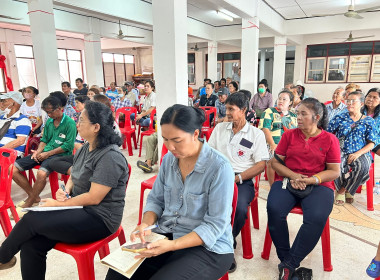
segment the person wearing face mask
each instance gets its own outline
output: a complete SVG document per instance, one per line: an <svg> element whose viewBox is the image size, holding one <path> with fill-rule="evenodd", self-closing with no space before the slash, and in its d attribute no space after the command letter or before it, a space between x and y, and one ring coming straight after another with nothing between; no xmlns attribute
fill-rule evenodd
<svg viewBox="0 0 380 280"><path fill-rule="evenodd" d="M273 107L273 98L271 93L270 92L269 93L267 80L264 79L259 82L258 89L258 93L255 94L251 100L249 105L256 113L258 118L260 118L262 113L268 108Z"/></svg>
<svg viewBox="0 0 380 280"><path fill-rule="evenodd" d="M35 87L29 86L24 89L23 94L25 100L22 104L20 110L22 114L28 117L32 124L32 130L33 134L39 134L41 131L41 127L43 123L42 118L42 113L40 101L35 99L39 92Z"/></svg>
<svg viewBox="0 0 380 280"><path fill-rule="evenodd" d="M126 107L132 107L132 103L131 103L130 99L127 98L126 92L126 88L124 87L120 89L118 97L116 97L112 102L113 107L114 105L115 111L116 112L119 108ZM135 93L131 92L133 96L135 95L133 94Z"/></svg>
<svg viewBox="0 0 380 280"><path fill-rule="evenodd" d="M17 151L18 157L22 157L25 151L25 148L28 136L30 133L32 126L30 121L27 116L23 115L20 110L23 98L20 92L13 91L0 95L0 109L5 112L0 118L0 147L5 148L15 149Z"/></svg>

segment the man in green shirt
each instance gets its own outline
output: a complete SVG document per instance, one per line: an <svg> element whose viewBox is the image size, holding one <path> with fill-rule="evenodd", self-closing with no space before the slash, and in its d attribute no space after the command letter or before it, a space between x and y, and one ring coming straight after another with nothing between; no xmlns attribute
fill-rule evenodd
<svg viewBox="0 0 380 280"><path fill-rule="evenodd" d="M55 157L72 154L76 135L76 125L74 121L63 113L63 106L60 99L55 96L50 96L42 101L42 108L50 118L46 122L42 138L37 150L32 150L32 154L20 159L15 162L15 167L13 171L13 180L28 194L28 198L17 205L19 216L24 214L20 210L20 208L30 207L35 203L37 203L41 200L39 196L46 184L47 177L52 170L48 167L48 162ZM38 165L40 166L38 171L36 180L33 187L29 184L28 180L21 172L31 169Z"/></svg>

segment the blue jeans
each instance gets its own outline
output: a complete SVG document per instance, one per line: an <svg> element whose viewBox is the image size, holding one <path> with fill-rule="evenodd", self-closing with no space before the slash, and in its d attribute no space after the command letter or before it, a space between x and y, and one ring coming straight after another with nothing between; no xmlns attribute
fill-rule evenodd
<svg viewBox="0 0 380 280"><path fill-rule="evenodd" d="M150 120L149 116L146 118L144 118L144 117L139 120L139 124L142 126L144 126L148 127L150 123ZM135 115L133 112L130 116L131 121L134 121L135 119Z"/></svg>
<svg viewBox="0 0 380 280"><path fill-rule="evenodd" d="M282 181L275 181L272 186L268 196L267 206L268 220L268 225L270 234L277 251L280 261L295 269L299 266L301 262L313 249L316 245L322 233L328 217L333 208L334 194L333 190L323 186L315 186L313 190L309 195L302 199L295 196L286 189L282 189ZM286 218L288 214L296 204L300 204L303 210L303 222L291 247L290 248L288 225Z"/></svg>

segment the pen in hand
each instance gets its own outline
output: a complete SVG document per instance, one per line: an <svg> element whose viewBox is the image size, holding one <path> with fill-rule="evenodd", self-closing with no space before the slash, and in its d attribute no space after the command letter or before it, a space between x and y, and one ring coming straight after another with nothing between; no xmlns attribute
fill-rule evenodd
<svg viewBox="0 0 380 280"><path fill-rule="evenodd" d="M153 229L158 227L157 224L155 224L150 226L149 226L143 229L145 230L142 231L145 231ZM138 229L137 231L131 232L134 234L136 234L140 232Z"/></svg>
<svg viewBox="0 0 380 280"><path fill-rule="evenodd" d="M64 192L67 198L69 199L70 197L68 193L66 191L64 184L61 184L61 188Z"/></svg>

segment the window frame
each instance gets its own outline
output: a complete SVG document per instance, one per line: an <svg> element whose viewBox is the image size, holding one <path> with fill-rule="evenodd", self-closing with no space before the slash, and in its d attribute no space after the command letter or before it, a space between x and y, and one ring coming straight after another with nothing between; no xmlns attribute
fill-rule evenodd
<svg viewBox="0 0 380 280"><path fill-rule="evenodd" d="M103 76L104 87L108 87L109 85L106 84L105 76L105 72L103 56L104 53L108 54L112 54L113 62L105 62L108 63L113 63L114 73L114 78L113 82L117 83L116 82L116 63L122 64L118 62L115 62L115 54L118 55L122 55L123 57L124 76L124 81L127 81L127 73L126 64L132 64L130 63L126 63L125 56L128 55L133 57L133 75L131 76L135 75L136 71L135 62L135 55L131 54L120 53L102 52L101 59L102 57ZM124 86L122 85L116 85L119 87Z"/></svg>
<svg viewBox="0 0 380 280"><path fill-rule="evenodd" d="M306 59L305 76L305 83L316 84L321 83L325 83L326 79L326 67L327 61L326 57L310 57ZM323 69L313 70L309 70L309 61L312 60L320 60L323 59L324 61L324 65ZM319 71L321 70L323 71L322 78L323 76L322 81L309 81L308 78L309 71Z"/></svg>
<svg viewBox="0 0 380 280"><path fill-rule="evenodd" d="M36 71L35 61L34 54L34 50L33 45L18 44L14 44L14 47L13 45L16 61L17 69L19 81L19 87L22 88L21 86L20 79L19 71L17 61L18 58L23 59L28 59L33 61L34 76L35 82L35 87L38 88L38 79ZM15 46L25 46L30 47L32 48L32 52L33 56L32 58L28 57L17 57L16 53ZM27 84L26 86L28 86Z"/></svg>
<svg viewBox="0 0 380 280"><path fill-rule="evenodd" d="M374 63L374 57L378 57L380 54L375 52L375 45L379 44L380 42L379 40L376 41L358 41L338 43L331 43L315 44L307 45L306 50L306 58L305 73L304 80L305 84L324 84L329 83L327 84L340 83L349 83L350 81L354 82L351 78L351 63L352 57L365 56L369 56L369 64L368 69L369 73L367 81L356 82L354 83L380 83L380 77L378 81L373 79ZM346 68L346 74L344 80L336 81L328 81L329 64L330 58L335 57L344 57L347 59ZM325 64L324 73L325 77L323 81L314 82L312 81L308 81L308 75L309 59L313 59L316 58L325 58L326 60ZM352 54L351 46L357 43L372 43L372 53L368 54ZM334 45L338 45L341 44L349 44L349 50L348 55L329 55L330 50L330 46ZM308 52L309 48L315 46L320 46L327 45L327 52L326 56L318 57L308 56Z"/></svg>
<svg viewBox="0 0 380 280"><path fill-rule="evenodd" d="M71 81L70 68L70 61L78 61L76 60L69 60L68 55L68 51L79 51L80 56L81 70L82 76L76 78L82 78L80 79L84 80L84 76L83 61L83 57L82 50L74 49L61 48L57 48L57 53L58 55L58 50L64 50L65 52L66 60L62 60L58 58L58 61L65 61L67 64L68 81L70 84L72 88L76 88L75 81Z"/></svg>

